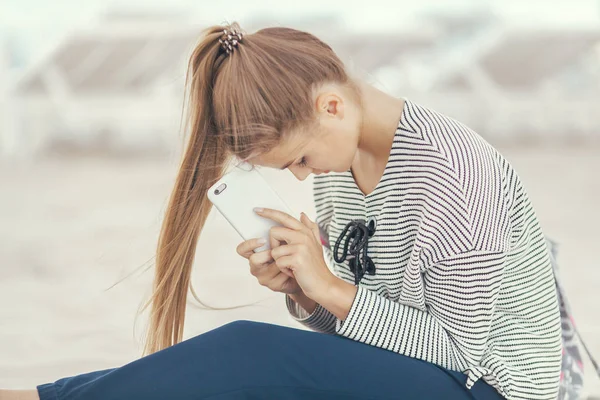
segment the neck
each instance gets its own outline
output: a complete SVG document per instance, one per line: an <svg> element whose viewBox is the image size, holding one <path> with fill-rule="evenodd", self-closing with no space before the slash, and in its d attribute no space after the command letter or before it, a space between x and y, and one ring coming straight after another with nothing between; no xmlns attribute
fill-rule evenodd
<svg viewBox="0 0 600 400"><path fill-rule="evenodd" d="M363 99L362 120L357 156L359 156L373 160L377 162L387 163L398 123L400 120L404 104L404 99L396 98L382 91L363 81L359 81L359 85Z"/></svg>

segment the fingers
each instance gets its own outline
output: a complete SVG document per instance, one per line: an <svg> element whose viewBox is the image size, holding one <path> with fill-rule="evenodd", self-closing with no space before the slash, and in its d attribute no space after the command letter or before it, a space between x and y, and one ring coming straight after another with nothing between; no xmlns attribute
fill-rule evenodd
<svg viewBox="0 0 600 400"><path fill-rule="evenodd" d="M281 246L275 249L271 250L270 255L274 260L276 260L282 257L290 255L296 253L299 249L297 245L293 244L291 245L287 245Z"/></svg>
<svg viewBox="0 0 600 400"><path fill-rule="evenodd" d="M264 208L262 212L256 212L260 215L271 219L281 223L283 226L289 229L280 229L283 227L275 227L271 228L269 240L272 248L273 249L281 245L282 242L291 243L296 243L300 242L302 236L292 231L303 231L310 230L315 237L320 243L320 234L318 226L315 222L311 221L306 214L301 213L301 220L299 221L285 212L267 208ZM260 238L252 238L241 243L236 247L236 252L243 257L247 259L254 253L254 249L261 247L263 244L259 243Z"/></svg>
<svg viewBox="0 0 600 400"><path fill-rule="evenodd" d="M285 283L290 277L284 273L280 273L277 275L269 281L263 286L265 286L274 291L279 291L283 288Z"/></svg>
<svg viewBox="0 0 600 400"><path fill-rule="evenodd" d="M280 280L285 281L289 277L294 278L293 273L289 270L282 271L277 265L273 259L265 263L259 264L250 263L250 271L253 276L255 276L260 284L267 287L271 288L273 287L269 286L271 281L277 278ZM281 275L284 277L277 277Z"/></svg>
<svg viewBox="0 0 600 400"><path fill-rule="evenodd" d="M263 255L263 253L270 253L266 251L264 252L260 252L255 254L250 257L250 271L252 275L258 278L260 283L263 284L264 281L268 281L276 276L280 273L282 273L290 277L294 278L292 271L288 269L280 269L277 265L275 261L270 254L267 254L268 258Z"/></svg>
<svg viewBox="0 0 600 400"><path fill-rule="evenodd" d="M282 245L282 242L281 242L273 237L273 236L269 234L269 239L271 247L271 249L273 249Z"/></svg>
<svg viewBox="0 0 600 400"><path fill-rule="evenodd" d="M302 212L300 221L306 225L312 232L316 240L320 243L321 243L321 237L319 228L317 224L309 219L307 215Z"/></svg>
<svg viewBox="0 0 600 400"><path fill-rule="evenodd" d="M260 238L253 238L255 239L250 239L242 242L237 246L236 251L238 254L247 259L253 254L254 254L253 250L257 248L261 247L265 244L259 243Z"/></svg>
<svg viewBox="0 0 600 400"><path fill-rule="evenodd" d="M260 266L269 262L271 262L274 260L271 254L272 250L266 250L251 254L248 259L251 265Z"/></svg>
<svg viewBox="0 0 600 400"><path fill-rule="evenodd" d="M269 262L269 263L258 265L250 265L250 273L255 276L260 284L264 286L270 281L274 278L281 273L275 262Z"/></svg>
<svg viewBox="0 0 600 400"><path fill-rule="evenodd" d="M276 265L279 270L289 276L294 277L291 267L298 264L297 256L298 252L298 245L288 245L277 248L275 254L271 253Z"/></svg>
<svg viewBox="0 0 600 400"><path fill-rule="evenodd" d="M281 257L277 258L276 262L275 262L278 268L282 271L291 271L290 268L291 267L297 263L294 255L286 255Z"/></svg>
<svg viewBox="0 0 600 400"><path fill-rule="evenodd" d="M259 209L255 209L256 213L261 216L279 222L283 226L295 230L301 230L306 227L300 221L286 213L281 211L268 208L263 208L262 211L256 211Z"/></svg>
<svg viewBox="0 0 600 400"><path fill-rule="evenodd" d="M304 243L306 239L307 233L312 234L309 229L304 226L302 231L294 230L285 227L279 226L271 227L269 232L270 238L272 238L279 242L285 242L288 244L300 243Z"/></svg>

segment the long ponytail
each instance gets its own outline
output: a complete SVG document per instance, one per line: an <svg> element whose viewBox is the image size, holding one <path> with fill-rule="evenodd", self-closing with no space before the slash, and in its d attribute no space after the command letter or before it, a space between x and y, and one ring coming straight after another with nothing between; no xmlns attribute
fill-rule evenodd
<svg viewBox="0 0 600 400"><path fill-rule="evenodd" d="M281 143L288 132L309 130L316 127L312 93L317 84L332 82L353 87L342 63L329 46L309 33L282 27L265 28L251 35L246 35L230 55L223 50L219 41L226 29L241 32L239 24L234 22L226 26L212 26L203 31L202 39L195 48L189 60L186 76L187 112L185 131L190 133L173 190L170 197L158 240L152 296L141 309L140 313L152 304L143 355L147 355L171 346L182 341L188 288L199 303L204 304L197 296L190 281L197 242L212 206L207 197L207 189L222 176L232 156L246 160Z"/></svg>
<svg viewBox="0 0 600 400"><path fill-rule="evenodd" d="M189 60L186 78L186 87L188 102L187 116L185 131L190 133L173 190L170 197L160 233L157 247L155 272L152 298L143 306L142 311L152 304L143 355L150 354L182 341L188 290L191 286L190 279L198 239L212 206L206 195L208 188L220 178L227 164L228 152L225 144L219 141L212 117L212 87L216 67L215 62L219 44L214 35L221 33L222 27L213 27L208 29L202 42L197 45Z"/></svg>

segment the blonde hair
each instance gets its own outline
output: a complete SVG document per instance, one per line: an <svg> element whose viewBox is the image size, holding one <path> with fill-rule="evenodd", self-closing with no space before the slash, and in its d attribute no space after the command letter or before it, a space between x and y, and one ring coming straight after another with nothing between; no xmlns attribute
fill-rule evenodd
<svg viewBox="0 0 600 400"><path fill-rule="evenodd" d="M152 295L140 312L152 304L143 355L150 354L182 341L188 288L201 304L190 282L191 271L198 239L212 206L206 192L222 175L230 157L235 156L243 160L278 145L286 133L296 129L314 126L316 119L311 91L320 84L332 82L358 90L346 72L343 63L329 46L310 33L283 27L273 27L262 29L252 34L246 34L231 54L226 53L219 42L225 28L241 31L238 22L224 26L211 26L202 32L202 38L191 54L186 74L187 114L185 129L189 134L178 174L170 197L158 242Z"/></svg>

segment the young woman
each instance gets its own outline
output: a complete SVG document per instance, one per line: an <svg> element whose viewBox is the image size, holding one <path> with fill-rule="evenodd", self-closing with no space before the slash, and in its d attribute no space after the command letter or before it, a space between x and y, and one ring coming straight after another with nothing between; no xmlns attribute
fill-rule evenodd
<svg viewBox="0 0 600 400"><path fill-rule="evenodd" d="M209 28L189 59L190 136L159 240L150 327L144 357L118 368L91 372L40 385L33 391L3 391L4 399L78 400L151 399L552 399L557 397L561 360L561 332L558 303L548 249L533 208L515 171L493 147L465 125L406 99L396 98L350 76L330 47L311 34L287 28L267 28L246 36L235 23ZM290 314L313 331L239 320L182 342L186 300L197 239L211 208L205 192L222 174L231 155L256 165L290 170L300 181L313 173L317 222L268 209L257 212L284 225L270 230L272 249L253 254L252 250L262 245L255 239L242 242L236 251L249 260L250 271L261 284L284 294ZM324 252L335 269L331 273L323 256L322 244L332 243Z"/></svg>

